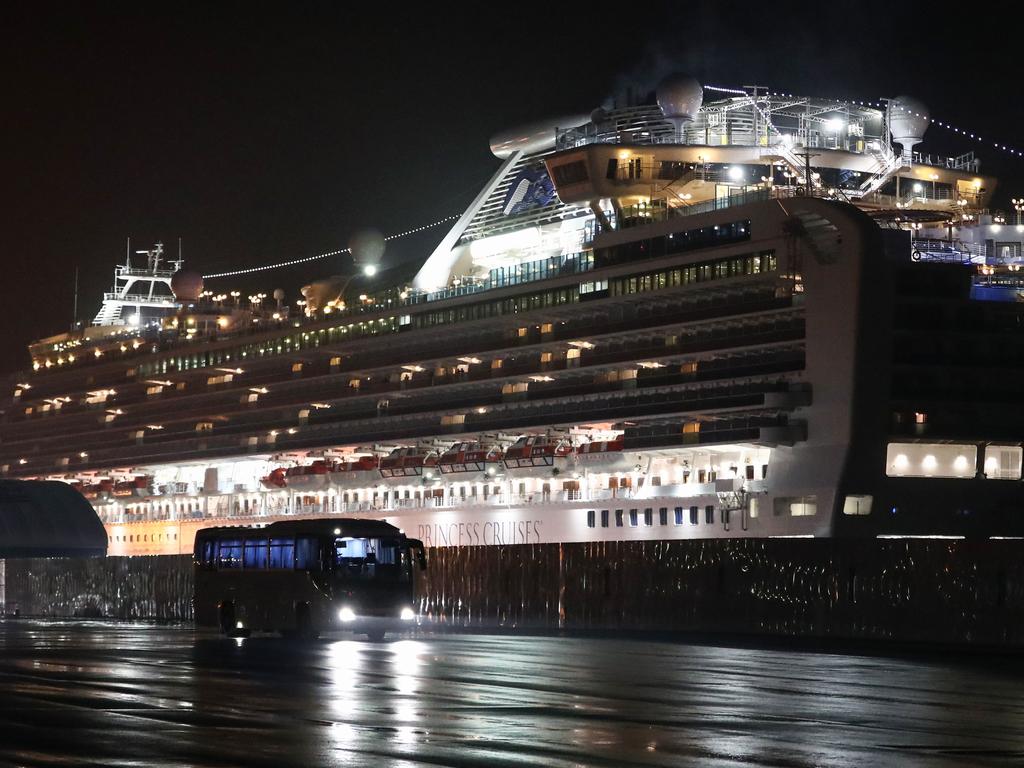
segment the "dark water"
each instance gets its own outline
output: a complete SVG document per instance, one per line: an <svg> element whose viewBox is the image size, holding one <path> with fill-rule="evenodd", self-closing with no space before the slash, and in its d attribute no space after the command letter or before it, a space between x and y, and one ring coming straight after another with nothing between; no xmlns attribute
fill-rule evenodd
<svg viewBox="0 0 1024 768"><path fill-rule="evenodd" d="M299 646L275 639L223 640L185 628L106 623L11 621L0 624L0 762L17 765L155 765L552 766L1004 766L1024 764L1024 676L1020 662L1000 658L960 660L949 657L897 658L683 644L679 642L518 636L426 635L375 644L342 637Z"/></svg>

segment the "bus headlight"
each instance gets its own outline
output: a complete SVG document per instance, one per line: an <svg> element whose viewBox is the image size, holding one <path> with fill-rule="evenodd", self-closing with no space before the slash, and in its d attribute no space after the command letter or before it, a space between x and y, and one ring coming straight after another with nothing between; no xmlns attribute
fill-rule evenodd
<svg viewBox="0 0 1024 768"><path fill-rule="evenodd" d="M354 612L351 608L347 607L342 607L339 611L338 615L341 622L351 622L355 620L356 616Z"/></svg>
<svg viewBox="0 0 1024 768"><path fill-rule="evenodd" d="M409 607L406 607L401 610L400 617L401 621L411 621L415 619L416 615L413 609Z"/></svg>

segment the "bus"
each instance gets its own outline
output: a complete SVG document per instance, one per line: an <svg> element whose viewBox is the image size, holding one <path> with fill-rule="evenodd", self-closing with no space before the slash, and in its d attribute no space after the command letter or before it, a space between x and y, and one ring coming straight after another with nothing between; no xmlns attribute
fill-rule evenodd
<svg viewBox="0 0 1024 768"><path fill-rule="evenodd" d="M414 565L425 571L426 561L423 544L384 521L361 519L317 519L276 522L262 527L213 527L197 531L194 549L194 618L197 627L217 627L227 636L244 637L255 631L279 632L285 636L314 639L323 631L338 629L351 630L379 641L390 631L414 626L419 622L414 600Z"/></svg>

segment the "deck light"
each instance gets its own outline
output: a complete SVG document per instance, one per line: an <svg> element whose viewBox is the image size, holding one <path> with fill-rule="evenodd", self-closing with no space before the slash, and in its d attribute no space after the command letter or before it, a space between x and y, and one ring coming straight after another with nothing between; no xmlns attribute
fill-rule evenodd
<svg viewBox="0 0 1024 768"><path fill-rule="evenodd" d="M404 607L401 611L400 617L402 621L411 621L415 619L415 614L414 610L410 607Z"/></svg>
<svg viewBox="0 0 1024 768"><path fill-rule="evenodd" d="M351 622L355 620L356 616L353 610L347 606L341 608L338 615L340 620L343 622Z"/></svg>

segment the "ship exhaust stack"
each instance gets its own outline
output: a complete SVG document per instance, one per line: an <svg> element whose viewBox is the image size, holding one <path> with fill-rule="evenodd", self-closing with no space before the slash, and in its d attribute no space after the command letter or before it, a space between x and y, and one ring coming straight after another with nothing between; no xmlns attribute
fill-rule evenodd
<svg viewBox="0 0 1024 768"><path fill-rule="evenodd" d="M681 144L685 143L685 129L688 124L693 122L703 102L703 88L699 82L691 76L679 72L665 77L657 87L656 95L658 105L665 117L674 127L676 141Z"/></svg>
<svg viewBox="0 0 1024 768"><path fill-rule="evenodd" d="M925 133L930 123L930 117L926 106L918 100L908 96L898 96L890 102L888 113L889 126L893 143L901 145L903 158L906 164L910 164L913 156L913 147L922 142Z"/></svg>

